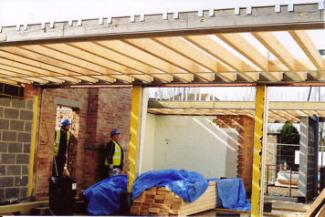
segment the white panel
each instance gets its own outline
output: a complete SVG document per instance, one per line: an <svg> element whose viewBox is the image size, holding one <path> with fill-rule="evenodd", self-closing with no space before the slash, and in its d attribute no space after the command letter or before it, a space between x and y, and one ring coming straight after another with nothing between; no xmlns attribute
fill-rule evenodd
<svg viewBox="0 0 325 217"><path fill-rule="evenodd" d="M236 132L221 129L212 122L213 117L181 116L161 116L157 115L156 119L154 157L154 169L184 169L196 171L202 174L207 178L210 178L224 176L236 176L237 164L237 139ZM147 127L147 132L150 130Z"/></svg>

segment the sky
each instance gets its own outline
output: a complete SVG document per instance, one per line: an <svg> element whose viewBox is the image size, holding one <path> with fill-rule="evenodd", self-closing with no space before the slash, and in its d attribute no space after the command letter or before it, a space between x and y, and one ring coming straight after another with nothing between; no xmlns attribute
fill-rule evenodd
<svg viewBox="0 0 325 217"><path fill-rule="evenodd" d="M280 4L318 2L317 0L117 0L36 0L0 0L0 25L4 26L31 23L37 23L55 21L64 21L74 19L82 19L104 17L124 16L136 14L145 14L180 11L187 11L203 9L218 8L232 8L238 6L256 6Z"/></svg>

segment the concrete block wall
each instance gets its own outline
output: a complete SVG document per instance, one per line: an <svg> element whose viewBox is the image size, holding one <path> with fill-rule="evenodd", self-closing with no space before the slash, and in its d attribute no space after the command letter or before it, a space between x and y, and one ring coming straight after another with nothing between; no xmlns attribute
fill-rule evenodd
<svg viewBox="0 0 325 217"><path fill-rule="evenodd" d="M0 200L3 199L17 198L22 199L27 197L29 159L31 139L31 132L33 116L33 99L21 99L5 97L0 97Z"/></svg>

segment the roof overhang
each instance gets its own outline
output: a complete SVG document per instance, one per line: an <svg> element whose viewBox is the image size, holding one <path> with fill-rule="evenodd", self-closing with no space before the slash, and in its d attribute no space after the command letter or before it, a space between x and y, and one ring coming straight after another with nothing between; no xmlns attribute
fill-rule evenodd
<svg viewBox="0 0 325 217"><path fill-rule="evenodd" d="M312 82L321 82L325 80L325 60L320 55L313 41L308 34L309 30L324 29L324 2L307 4L238 8L169 13L124 17L119 17L25 25L1 27L0 32L0 82L15 84L37 84L47 86L69 85L128 84L155 85L166 84L198 84L263 83L280 84ZM289 34L295 42L305 54L305 59L297 59L273 33L277 31L283 31ZM271 53L277 58L272 60L255 48L251 41L242 36L243 32L248 34L264 46Z"/></svg>

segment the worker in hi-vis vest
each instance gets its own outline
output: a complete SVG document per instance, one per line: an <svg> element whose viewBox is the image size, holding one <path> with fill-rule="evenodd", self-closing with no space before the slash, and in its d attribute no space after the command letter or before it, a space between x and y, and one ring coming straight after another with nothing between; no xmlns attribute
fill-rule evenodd
<svg viewBox="0 0 325 217"><path fill-rule="evenodd" d="M68 167L68 163L69 151L71 143L71 136L72 136L70 132L71 121L67 119L63 119L61 122L61 126L59 130L56 131L55 136L55 140L53 150L54 148L54 154L53 171L52 169L53 176L70 176L70 173ZM57 172L56 170L57 167Z"/></svg>
<svg viewBox="0 0 325 217"><path fill-rule="evenodd" d="M107 142L105 154L105 173L106 177L108 176L119 175L123 169L123 150L120 144L119 145L120 139L120 133L117 129L113 129L111 132L111 139L108 144Z"/></svg>

